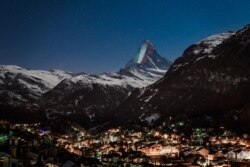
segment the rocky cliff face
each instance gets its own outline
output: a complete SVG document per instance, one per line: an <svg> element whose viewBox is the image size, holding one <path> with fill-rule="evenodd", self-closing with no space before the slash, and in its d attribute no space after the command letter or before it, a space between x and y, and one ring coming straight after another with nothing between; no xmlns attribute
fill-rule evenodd
<svg viewBox="0 0 250 167"><path fill-rule="evenodd" d="M159 55L151 42L147 40L145 40L141 46L137 55L126 64L126 66L119 71L119 74L138 78L138 79L145 80L149 82L153 83L163 77L168 69L172 63L172 62L164 58Z"/></svg>

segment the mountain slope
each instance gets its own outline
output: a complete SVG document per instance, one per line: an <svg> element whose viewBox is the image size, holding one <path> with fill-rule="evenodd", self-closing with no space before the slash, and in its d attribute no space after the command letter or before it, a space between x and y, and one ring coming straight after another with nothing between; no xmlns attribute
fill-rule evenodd
<svg viewBox="0 0 250 167"><path fill-rule="evenodd" d="M198 43L193 45L186 49L181 57L177 59L169 69L164 78L154 84L142 89L135 90L131 95L118 109L117 120L130 120L129 123L134 122L137 124L157 126L163 125L165 122L177 120L185 122L185 126L191 128L197 126L210 126L214 127L224 125L233 128L239 128L243 131L245 130L249 132L250 128L248 123L250 120L250 112L249 108L250 104L250 54L250 26L245 27L235 33L231 32L214 35Z"/></svg>
<svg viewBox="0 0 250 167"><path fill-rule="evenodd" d="M41 70L31 70L20 67L13 65L0 65L0 106L1 110L0 111L1 119L8 119L11 121L23 121L27 122L30 121L43 120L45 115L39 111L39 107L36 102L44 93L50 90L56 86L59 82L66 78L70 78L72 74L68 73L58 70L45 71Z"/></svg>
<svg viewBox="0 0 250 167"><path fill-rule="evenodd" d="M78 121L85 127L89 128L106 122L114 114L110 112L125 100L134 88L142 88L155 82L164 75L170 64L170 62L159 56L159 55L153 47L152 44L147 42L143 44L139 51L142 61L132 62L127 63L126 67L115 73L106 73L98 75L80 74L68 79L64 80L53 89L44 95L41 100L42 105L46 112L48 118L53 119L64 116L74 121Z"/></svg>
<svg viewBox="0 0 250 167"><path fill-rule="evenodd" d="M0 103L7 103L15 105L33 101L38 99L41 95L55 87L59 82L66 78L70 78L72 74L57 70L46 71L38 70L30 70L16 66L12 65L0 65L0 96L1 100Z"/></svg>

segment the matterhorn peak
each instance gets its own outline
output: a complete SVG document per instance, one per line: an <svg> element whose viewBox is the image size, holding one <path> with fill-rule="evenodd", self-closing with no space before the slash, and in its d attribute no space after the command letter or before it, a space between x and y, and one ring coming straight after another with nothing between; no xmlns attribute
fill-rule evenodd
<svg viewBox="0 0 250 167"><path fill-rule="evenodd" d="M155 69L168 70L166 69L170 66L171 62L164 58L160 56L152 43L148 40L144 40L138 52L134 58L127 63L125 68L130 68L134 66L140 66L141 68L148 69Z"/></svg>
<svg viewBox="0 0 250 167"><path fill-rule="evenodd" d="M138 64L144 64L148 61L148 57L152 56L156 51L152 43L148 40L144 40L144 41L141 46L137 55L134 57L133 62L133 63Z"/></svg>
<svg viewBox="0 0 250 167"><path fill-rule="evenodd" d="M133 58L126 64L125 68L121 69L119 73L131 76L135 76L139 78L144 78L142 77L146 76L152 80L156 81L157 80L164 76L165 73L168 69L172 63L168 60L160 56L157 52L153 44L148 40L144 40L141 46L140 47L138 52L134 58Z"/></svg>

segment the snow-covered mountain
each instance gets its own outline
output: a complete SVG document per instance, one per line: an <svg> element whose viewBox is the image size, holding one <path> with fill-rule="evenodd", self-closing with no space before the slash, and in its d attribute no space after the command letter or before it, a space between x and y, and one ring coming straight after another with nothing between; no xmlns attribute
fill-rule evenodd
<svg viewBox="0 0 250 167"><path fill-rule="evenodd" d="M145 87L155 82L162 77L163 77L171 63L171 62L162 57L158 54L153 46L149 41L145 41L139 51L139 54L134 58L122 69L118 72L110 73L104 73L99 75L81 74L72 77L64 80L57 85L54 89L45 94L41 100L42 105L46 111L48 118L54 118L62 114L68 118L72 117L73 120L78 120L86 126L90 127L102 123L112 115L111 111L115 108L128 97L131 91L135 88L140 88Z"/></svg>
<svg viewBox="0 0 250 167"><path fill-rule="evenodd" d="M32 119L34 115L39 115L34 111L45 112L45 113L49 119L66 116L70 119L72 118L74 121L83 122L90 127L104 122L109 115L112 115L111 111L127 98L133 89L145 87L153 83L164 76L164 75L171 63L171 62L162 57L158 54L153 46L149 41L145 41L139 50L138 55L134 58L123 68L119 72L105 73L98 75L87 74L85 73L75 74L58 70L52 70L48 71L40 70L33 70L27 69L13 65L0 65L0 106L3 110L0 112L8 118L9 117L17 119L16 114L25 120L27 118L23 115L29 115L30 119ZM27 113L22 115L22 112Z"/></svg>
<svg viewBox="0 0 250 167"><path fill-rule="evenodd" d="M171 68L171 70L176 71L180 70L184 67L188 65L194 64L203 59L215 59L216 57L216 55L212 53L213 49L217 46L219 45L225 40L231 37L236 33L234 32L226 32L224 33L217 34L207 37L207 38L202 40L196 44L190 46L185 52L183 56L177 59Z"/></svg>
<svg viewBox="0 0 250 167"><path fill-rule="evenodd" d="M153 45L149 40L145 40L139 50L138 54L132 59L128 62L124 68L119 71L119 74L136 78L146 81L152 84L154 82L158 80L164 76L166 72L166 70L171 66L172 62L160 56L157 52Z"/></svg>
<svg viewBox="0 0 250 167"><path fill-rule="evenodd" d="M168 60L160 56L157 52L153 45L149 40L145 40L139 50L138 54L126 64L124 68L123 68L118 72L109 73L105 73L98 75L85 74L85 73L77 75L71 78L67 78L73 83L80 82L90 85L93 84L121 86L125 88L140 88L145 87L155 82L164 76L166 72L172 63ZM64 82L69 82L68 80Z"/></svg>
<svg viewBox="0 0 250 167"><path fill-rule="evenodd" d="M60 82L64 79L72 77L72 75L73 74L58 70L45 71L41 70L31 70L23 68L18 66L12 65L0 65L0 99L1 99L0 103L2 103L7 104L5 103L16 105L36 100L42 95L53 88Z"/></svg>
<svg viewBox="0 0 250 167"><path fill-rule="evenodd" d="M184 122L184 126L189 129L198 126L212 126L217 127L222 125L244 131L250 131L249 120L250 122L250 85L250 25L236 32L230 32L214 35L207 38L196 44L192 45L185 50L182 56L173 63L163 78L157 82L145 88L137 89L131 93L130 97L116 109L117 116L112 120L119 120L116 124L120 124L119 122L125 122L130 125L163 126L172 121L180 121Z"/></svg>

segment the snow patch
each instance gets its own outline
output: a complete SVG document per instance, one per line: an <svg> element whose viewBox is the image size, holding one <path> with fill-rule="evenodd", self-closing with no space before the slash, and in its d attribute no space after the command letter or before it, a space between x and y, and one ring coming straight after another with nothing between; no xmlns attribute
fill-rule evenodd
<svg viewBox="0 0 250 167"><path fill-rule="evenodd" d="M149 124L150 124L154 121L159 120L157 119L161 116L159 114L155 113L154 113L149 116L145 117L145 119L148 123Z"/></svg>

